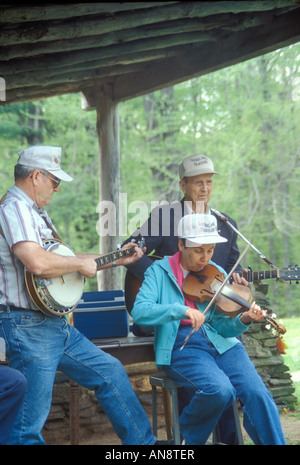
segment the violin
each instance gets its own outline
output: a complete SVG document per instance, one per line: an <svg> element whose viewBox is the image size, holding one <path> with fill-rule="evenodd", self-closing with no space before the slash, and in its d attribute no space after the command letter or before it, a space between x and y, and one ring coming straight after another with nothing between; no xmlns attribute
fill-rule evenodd
<svg viewBox="0 0 300 465"><path fill-rule="evenodd" d="M212 299L225 280L225 275L219 271L219 269L213 265L208 264L204 269L198 272L190 272L183 282L182 289L184 293L190 300L202 302L212 300ZM222 313L230 317L233 317L251 308L252 297L250 289L246 286L234 283L224 286L220 294L217 298L215 304L218 310ZM275 328L278 334L286 334L286 329L283 325L278 323L271 317L267 315L265 318L270 325Z"/></svg>

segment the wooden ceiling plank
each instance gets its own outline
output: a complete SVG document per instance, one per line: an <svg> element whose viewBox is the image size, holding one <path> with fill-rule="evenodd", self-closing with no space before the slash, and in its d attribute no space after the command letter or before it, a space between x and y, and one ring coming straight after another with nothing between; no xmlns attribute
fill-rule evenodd
<svg viewBox="0 0 300 465"><path fill-rule="evenodd" d="M66 84L55 86L48 90L46 96L45 93L44 88L39 87L31 89L30 95L27 94L25 89L18 88L7 92L7 101L2 103L4 105L8 105L26 101L27 102L38 100L43 100L43 99L57 96L67 94L80 92L83 84L77 83L76 87L73 82L71 85L66 85ZM92 82L89 82L89 85L92 85Z"/></svg>
<svg viewBox="0 0 300 465"><path fill-rule="evenodd" d="M76 51L101 47L106 47L114 45L121 45L132 41L174 34L179 34L196 31L200 32L227 25L230 27L231 22L237 23L236 15L220 15L219 20L214 19L208 22L206 19L202 20L197 18L186 18L181 20L169 21L160 24L159 28L154 24L143 26L136 28L121 30L98 35L93 35L81 38L44 42L33 44L22 44L4 47L0 47L0 60L7 61L11 59L20 57L25 58L42 54L50 54L54 53Z"/></svg>
<svg viewBox="0 0 300 465"><path fill-rule="evenodd" d="M22 22L45 21L78 17L97 14L108 14L137 9L137 2L95 2L93 3L72 3L71 8L69 3L41 6L25 6L19 7L8 5L2 5L0 8L0 23L13 23ZM161 6L175 2L139 2L138 9L143 9Z"/></svg>
<svg viewBox="0 0 300 465"><path fill-rule="evenodd" d="M165 21L185 18L202 17L230 12L235 14L247 11L265 11L276 8L295 5L297 4L297 0L259 0L255 1L227 1L205 2L179 2L156 8L147 9L140 15L127 12L104 19L92 17L94 19L75 19L74 21L40 22L25 24L19 23L17 27L6 27L3 25L0 31L0 42L2 46L15 45L15 44L76 38L86 36L102 34L122 29L137 27L147 24L158 24Z"/></svg>
<svg viewBox="0 0 300 465"><path fill-rule="evenodd" d="M197 32L177 34L143 40L138 40L120 45L100 48L69 53L54 54L50 56L40 57L29 59L16 59L1 64L1 75L8 79L10 75L22 74L32 71L35 75L40 69L42 73L46 69L49 74L59 73L61 68L69 68L72 72L71 66L76 66L81 65L83 69L89 66L89 62L100 62L94 66L106 66L112 63L119 63L124 62L125 58L131 62L135 61L135 56L137 57L136 62L140 59L138 54L142 53L164 51L167 53L172 52L171 48L188 44L205 42L217 40L217 34L212 32Z"/></svg>
<svg viewBox="0 0 300 465"><path fill-rule="evenodd" d="M179 54L183 52L183 46L178 47L173 47L169 49L155 50L151 50L144 52L140 52L124 54L117 57L113 56L109 58L86 62L84 68L81 64L56 68L48 68L46 67L38 72L32 71L17 73L9 75L2 74L6 82L7 90L20 87L29 88L38 85L45 87L49 87L53 84L64 82L74 82L84 76L102 76L109 75L109 69L114 70L115 67L120 65L127 66L137 64L144 66L151 61L166 59Z"/></svg>
<svg viewBox="0 0 300 465"><path fill-rule="evenodd" d="M58 60L47 67L47 62L42 62L46 69L37 69L35 75L32 66L34 59L29 62L28 72L24 73L22 66L27 61L19 61L20 68L16 67L11 75L16 86L12 89L9 82L7 88L7 100L4 104L41 99L49 96L80 91L100 83L114 85L114 100L121 101L178 83L193 77L208 73L298 41L299 37L300 8L296 9L291 13L286 13L286 9L295 8L299 1L280 1L246 2L199 2L203 8L200 13L195 7L196 1L187 11L187 3L175 2L181 9L181 18L173 22L171 13L178 10L169 9L168 20L155 22L125 30L133 38L135 33L152 31L150 42L146 45L147 51L131 47L119 48L123 52L121 59L112 52L114 47L107 48L102 47L107 55L102 56L100 50L88 50L88 61L81 61L84 54L76 54L68 64L62 59L64 55L56 55ZM155 45L153 32L156 27L159 32L165 27L165 31L176 22L187 22L197 30L196 22L204 30L213 32L214 22L218 22L217 32L218 42L201 44L197 41L192 45L174 45L171 50L149 50L149 44ZM262 8L264 13L249 14L245 13L235 14L226 13L206 17L208 4L227 4L227 11L234 8L239 4L245 8L250 2L254 8ZM72 41L98 40L104 37L108 40L109 33L96 37L78 37ZM38 45L59 44L63 47L69 41L39 42ZM123 30L115 30L113 41L119 33L122 41ZM142 41L130 41L133 46L142 45ZM119 20L121 16L126 18L127 12L117 15ZM134 54L138 54L136 64L133 59ZM19 69L23 74L23 79L18 75ZM265 9L272 4L272 10ZM161 38L168 40L164 33ZM284 9L276 9L279 5ZM244 30L248 25L250 30ZM11 65L18 63L11 61Z"/></svg>
<svg viewBox="0 0 300 465"><path fill-rule="evenodd" d="M95 48L126 44L136 40L149 39L154 37L158 38L173 34L182 34L195 31L209 31L214 29L235 30L233 31L241 30L248 27L255 27L269 21L273 17L273 13L268 11L249 16L247 13L216 15L212 17L204 18L187 18L161 23L159 27L153 24L131 29L120 30L96 36L89 36L81 38L44 42L33 44L22 44L4 47L0 47L0 61L6 61L20 57L25 58L36 57L41 54L45 56L49 54L93 49Z"/></svg>
<svg viewBox="0 0 300 465"><path fill-rule="evenodd" d="M272 24L268 25L263 29L252 30L231 34L220 42L215 43L214 50L210 47L204 47L200 48L196 51L186 54L179 59L170 58L167 62L150 65L144 68L140 73L130 74L116 78L114 85L114 99L117 101L122 101L160 89L169 86L174 85L185 80L215 71L224 67L232 65L258 56L299 41L300 39L300 31L299 27L300 19L300 11L295 12L286 14L288 15L278 17Z"/></svg>

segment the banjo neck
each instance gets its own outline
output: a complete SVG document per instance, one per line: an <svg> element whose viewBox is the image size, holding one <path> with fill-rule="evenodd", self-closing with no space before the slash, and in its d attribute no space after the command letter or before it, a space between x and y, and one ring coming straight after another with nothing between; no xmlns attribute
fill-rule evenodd
<svg viewBox="0 0 300 465"><path fill-rule="evenodd" d="M115 261L116 260L133 254L134 252L135 247L132 247L127 249L121 250L117 250L101 256L95 259L96 265L97 263L97 268L99 269L103 266Z"/></svg>
<svg viewBox="0 0 300 465"><path fill-rule="evenodd" d="M97 268L100 269L101 267L124 257L129 256L133 254L135 249L135 246L133 246L127 249L119 249L115 251L105 254L95 259L96 265L97 263ZM144 245L144 238L140 235L135 239L131 242L135 242L137 246L141 249L143 249Z"/></svg>
<svg viewBox="0 0 300 465"><path fill-rule="evenodd" d="M48 316L63 316L73 311L78 304L83 293L85 278L78 272L69 273L49 279L41 278L25 269L25 281L27 290L31 299L36 307L41 311ZM64 256L75 256L74 252L67 245L63 244L61 240L55 238L43 240L43 248L48 251ZM133 254L136 246L132 246L127 249L121 249L106 254L94 259L99 269L103 266L116 260ZM134 241L138 247L144 248L144 238Z"/></svg>

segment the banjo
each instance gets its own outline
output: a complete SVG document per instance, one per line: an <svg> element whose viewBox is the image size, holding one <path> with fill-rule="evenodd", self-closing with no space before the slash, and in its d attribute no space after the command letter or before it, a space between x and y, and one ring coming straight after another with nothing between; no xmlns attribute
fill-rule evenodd
<svg viewBox="0 0 300 465"><path fill-rule="evenodd" d="M85 278L78 272L74 272L51 278L41 278L37 276L25 269L25 283L31 299L38 309L48 316L63 316L73 311L77 306L81 298L84 288ZM58 239L48 239L43 241L43 248L48 251L64 256L76 256L71 248ZM125 249L120 249L101 256L95 259L97 269L116 260L133 254L135 247ZM137 243L138 247L143 248L144 244L143 238L138 238Z"/></svg>

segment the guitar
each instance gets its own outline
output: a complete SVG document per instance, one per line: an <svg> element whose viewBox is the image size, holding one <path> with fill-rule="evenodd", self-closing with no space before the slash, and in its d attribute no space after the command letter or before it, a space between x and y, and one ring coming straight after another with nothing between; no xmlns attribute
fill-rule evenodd
<svg viewBox="0 0 300 465"><path fill-rule="evenodd" d="M73 311L77 306L83 293L85 278L78 272L69 273L61 276L49 279L47 278L41 278L37 276L25 269L25 281L28 292L33 302L38 309L48 316L63 316ZM49 239L43 241L43 248L48 251L64 256L76 256L71 248L57 239ZM105 265L110 263L116 260L133 254L135 247L131 247L123 250L120 249L101 256L95 259L98 269ZM144 246L144 240L140 236L136 241L138 247L142 249Z"/></svg>
<svg viewBox="0 0 300 465"><path fill-rule="evenodd" d="M293 267L287 267L282 269L278 269L267 271L263 271L253 272L250 270L239 274L242 276L249 282L259 281L265 279L269 279L273 278L285 281L294 281L298 284L300 277L300 267L296 265ZM134 276L130 270L126 271L124 293L126 307L129 313L131 313L135 300L137 294L142 283L138 278ZM160 259L163 257L153 256L148 257L154 260Z"/></svg>
<svg viewBox="0 0 300 465"><path fill-rule="evenodd" d="M130 315L133 308L135 300L140 288L142 283L130 270L127 270L126 272L124 284L124 298L127 311L128 311ZM149 255L148 257L153 261L162 259L162 257L153 255Z"/></svg>
<svg viewBox="0 0 300 465"><path fill-rule="evenodd" d="M250 269L246 272L239 274L244 277L248 282L260 281L261 280L273 278L280 280L287 281L292 281L294 280L299 281L300 277L300 270L299 266L295 265L294 267L287 267L280 269L274 269L274 270L254 272Z"/></svg>

